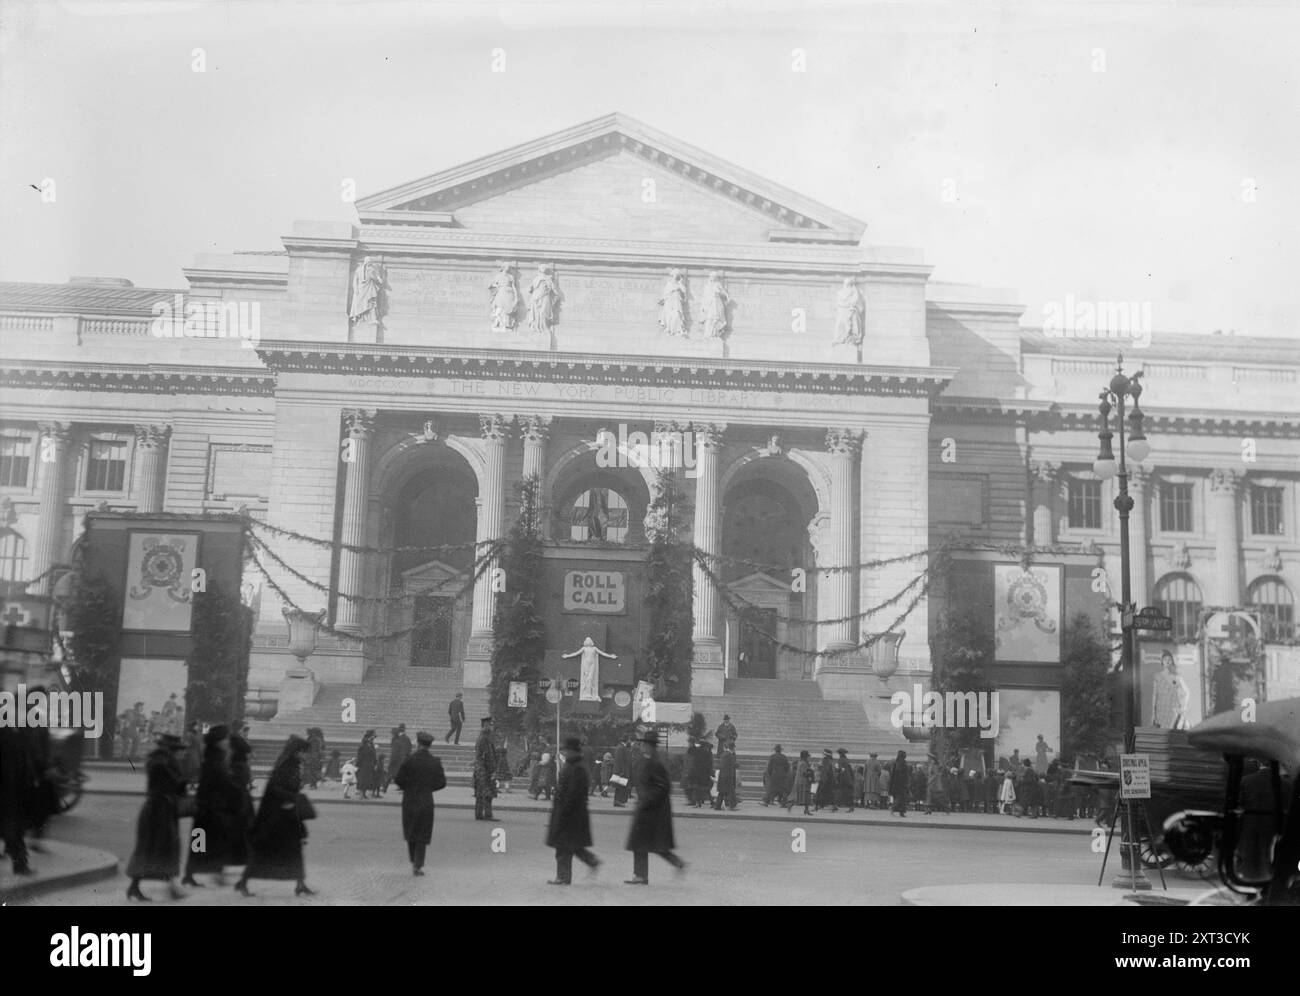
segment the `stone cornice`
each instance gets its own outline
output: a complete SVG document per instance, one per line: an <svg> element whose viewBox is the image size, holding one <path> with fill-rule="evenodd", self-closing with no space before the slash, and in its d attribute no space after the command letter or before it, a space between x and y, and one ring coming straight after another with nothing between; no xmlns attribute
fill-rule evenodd
<svg viewBox="0 0 1300 996"><path fill-rule="evenodd" d="M263 340L257 353L272 372L284 372L436 377L463 379L503 377L518 380L560 380L573 383L628 382L705 387L724 387L850 394L859 393L931 397L956 374L952 368L857 366L752 360L729 362L701 358L503 350L440 349L343 343L329 344Z"/></svg>
<svg viewBox="0 0 1300 996"><path fill-rule="evenodd" d="M942 424L943 419L973 418L1006 422L1024 420L1031 431L1040 432L1082 431L1095 434L1098 429L1096 406L1062 406L1053 402L1030 400L1004 400L993 398L965 398L940 396L933 402L933 413L936 424ZM1204 411L1154 411L1144 408L1144 429L1148 437L1162 433L1186 435L1237 435L1282 438L1300 438L1300 418L1249 411L1230 411L1209 413Z"/></svg>
<svg viewBox="0 0 1300 996"><path fill-rule="evenodd" d="M274 377L269 371L255 369L195 366L127 365L82 363L2 362L0 366L0 388L50 390L110 391L165 394L188 393L245 395L271 397L274 392Z"/></svg>

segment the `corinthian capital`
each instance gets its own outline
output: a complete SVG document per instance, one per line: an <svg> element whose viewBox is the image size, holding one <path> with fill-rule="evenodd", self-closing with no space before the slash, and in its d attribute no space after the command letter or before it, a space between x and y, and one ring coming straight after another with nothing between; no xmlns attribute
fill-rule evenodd
<svg viewBox="0 0 1300 996"><path fill-rule="evenodd" d="M171 432L171 427L166 425L139 425L134 428L138 448L161 449L167 445Z"/></svg>
<svg viewBox="0 0 1300 996"><path fill-rule="evenodd" d="M1054 461L1032 461L1031 470L1036 480L1048 486L1049 489L1059 482L1062 464Z"/></svg>
<svg viewBox="0 0 1300 996"><path fill-rule="evenodd" d="M533 442L544 442L548 439L552 420L551 416L534 415L519 418L520 433L523 440Z"/></svg>
<svg viewBox="0 0 1300 996"><path fill-rule="evenodd" d="M1137 463L1127 465L1128 483L1130 491L1145 492L1152 478L1151 471Z"/></svg>
<svg viewBox="0 0 1300 996"><path fill-rule="evenodd" d="M72 439L72 424L58 421L44 421L37 424L42 437L50 439L59 447L66 445Z"/></svg>
<svg viewBox="0 0 1300 996"><path fill-rule="evenodd" d="M703 423L698 422L690 424L697 448L717 451L722 447L725 432L728 426L724 423Z"/></svg>
<svg viewBox="0 0 1300 996"><path fill-rule="evenodd" d="M504 415L497 413L492 413L479 416L480 431L483 438L490 441L503 441L507 438L511 419Z"/></svg>
<svg viewBox="0 0 1300 996"><path fill-rule="evenodd" d="M1210 485L1212 493L1230 493L1235 495L1240 489L1242 482L1242 476L1240 472L1231 468L1219 468L1212 471L1210 478Z"/></svg>
<svg viewBox="0 0 1300 996"><path fill-rule="evenodd" d="M372 409L351 409L344 409L342 413L347 433L352 439L368 438L373 431L376 412Z"/></svg>
<svg viewBox="0 0 1300 996"><path fill-rule="evenodd" d="M862 432L858 430L838 427L832 427L827 432L825 441L828 452L837 455L853 455L861 445L862 437Z"/></svg>

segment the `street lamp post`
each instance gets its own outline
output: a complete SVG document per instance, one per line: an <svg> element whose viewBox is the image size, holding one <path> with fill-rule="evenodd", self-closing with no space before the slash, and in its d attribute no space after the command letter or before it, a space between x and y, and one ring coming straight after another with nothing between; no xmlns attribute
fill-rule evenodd
<svg viewBox="0 0 1300 996"><path fill-rule="evenodd" d="M1114 501L1120 522L1121 581L1121 659L1125 752L1131 754L1135 752L1138 690L1134 664L1134 616L1137 608L1132 601L1129 534L1129 516L1135 504L1128 490L1127 456L1140 463L1149 455L1150 449L1142 429L1143 414L1140 405L1142 370L1126 377L1122 369L1123 356L1117 358L1117 370L1107 386L1100 393L1100 451L1093 470L1103 480L1118 475L1119 491ZM1130 803L1125 799L1121 846L1121 867L1112 884L1116 888L1135 890L1151 889L1151 883L1142 870L1137 841L1133 833ZM1109 417L1113 407L1116 411L1119 436L1119 458L1117 463L1113 451ZM1129 413L1130 428L1127 448L1125 444L1125 410L1127 397L1132 397L1132 409Z"/></svg>

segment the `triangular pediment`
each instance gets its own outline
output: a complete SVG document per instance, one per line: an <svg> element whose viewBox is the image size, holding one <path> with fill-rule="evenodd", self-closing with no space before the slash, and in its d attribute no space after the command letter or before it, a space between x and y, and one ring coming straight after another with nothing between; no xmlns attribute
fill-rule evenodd
<svg viewBox="0 0 1300 996"><path fill-rule="evenodd" d="M790 594L790 586L788 581L782 583L761 572L756 572L729 583L727 587L731 590L739 593L760 594L778 594L784 596Z"/></svg>
<svg viewBox="0 0 1300 996"><path fill-rule="evenodd" d="M458 585L464 581L464 572L443 562L435 560L406 570L401 573L403 588L407 591L437 591L445 587L451 590L454 582Z"/></svg>
<svg viewBox="0 0 1300 996"><path fill-rule="evenodd" d="M498 231L527 231L532 227L555 234L636 234L653 239L656 225L667 221L689 239L692 218L709 239L858 244L866 224L620 114L612 114L359 200L356 206L363 223L386 225L418 225Z"/></svg>

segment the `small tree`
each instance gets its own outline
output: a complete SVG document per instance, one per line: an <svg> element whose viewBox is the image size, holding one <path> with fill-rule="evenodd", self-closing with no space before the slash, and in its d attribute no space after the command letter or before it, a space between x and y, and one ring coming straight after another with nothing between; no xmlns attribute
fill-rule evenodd
<svg viewBox="0 0 1300 996"><path fill-rule="evenodd" d="M1102 757L1118 735L1112 726L1110 701L1115 682L1109 671L1109 651L1084 612L1074 616L1064 628L1063 639L1061 702L1062 732L1061 757L1063 761L1073 760L1080 754Z"/></svg>
<svg viewBox="0 0 1300 996"><path fill-rule="evenodd" d="M505 589L498 597L494 618L494 635L489 692L491 713L498 731L510 735L533 734L537 728L538 708L534 697L530 695L527 709L510 708L508 704L509 683L523 680L531 685L539 679L546 647L546 633L541 600L544 587L544 550L540 532L539 479L533 475L518 486L519 514L507 537L500 564L504 571Z"/></svg>
<svg viewBox="0 0 1300 996"><path fill-rule="evenodd" d="M68 601L62 608L67 628L72 633L65 646L70 659L70 668L75 674L82 690L103 695L104 706L105 734L100 740L101 750L107 746L111 757L111 745L116 734L117 691L119 664L120 617L121 609L118 592L102 574L91 578L79 573L74 580Z"/></svg>
<svg viewBox="0 0 1300 996"><path fill-rule="evenodd" d="M690 546L680 540L691 508L680 488L675 472L662 467L657 474L655 491L646 518L646 528L650 543L646 559L646 597L650 634L647 640L645 674L636 676L654 683L656 698L665 701L689 701L693 652L693 566Z"/></svg>
<svg viewBox="0 0 1300 996"><path fill-rule="evenodd" d="M993 690L987 674L994 658L992 639L973 613L967 610L952 610L942 615L932 648L933 671L935 690L941 692L968 692L987 693ZM937 730L932 741L933 752L945 767L960 766L961 751L970 748L985 749L989 741L981 738L979 728L971 727L960 730Z"/></svg>
<svg viewBox="0 0 1300 996"><path fill-rule="evenodd" d="M242 720L244 714L252 628L252 612L234 595L228 594L219 583L211 582L205 592L195 594L192 621L193 647L187 658L186 721L217 723Z"/></svg>

